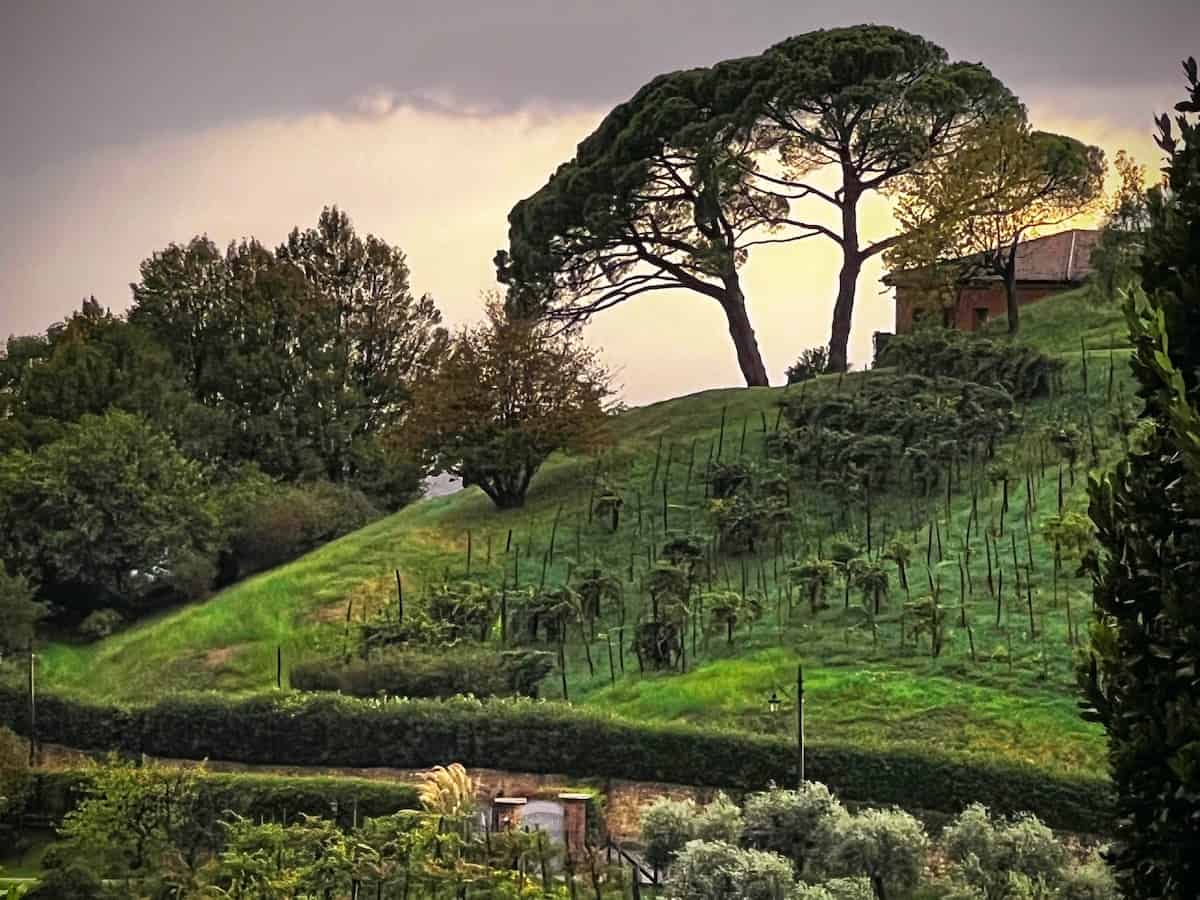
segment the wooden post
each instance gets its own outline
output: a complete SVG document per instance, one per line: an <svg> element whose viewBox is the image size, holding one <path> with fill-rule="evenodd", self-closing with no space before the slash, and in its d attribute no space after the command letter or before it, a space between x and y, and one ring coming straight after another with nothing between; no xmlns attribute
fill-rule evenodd
<svg viewBox="0 0 1200 900"><path fill-rule="evenodd" d="M397 589L397 623L403 623L403 591L401 573L397 567L395 574Z"/></svg>
<svg viewBox="0 0 1200 900"><path fill-rule="evenodd" d="M797 669L797 741L799 785L802 789L805 782L805 744L804 721L804 691L802 666L798 664Z"/></svg>
<svg viewBox="0 0 1200 900"><path fill-rule="evenodd" d="M28 646L28 696L30 721L29 742L29 766L32 767L36 765L37 756L36 752L37 742L37 713L35 676L36 662L36 657L33 638L30 638Z"/></svg>
<svg viewBox="0 0 1200 900"><path fill-rule="evenodd" d="M282 689L282 649L280 645L277 645L277 689Z"/></svg>

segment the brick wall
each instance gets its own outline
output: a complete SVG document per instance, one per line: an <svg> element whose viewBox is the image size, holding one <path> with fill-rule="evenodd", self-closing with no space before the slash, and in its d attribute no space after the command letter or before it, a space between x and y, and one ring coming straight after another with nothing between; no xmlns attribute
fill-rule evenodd
<svg viewBox="0 0 1200 900"><path fill-rule="evenodd" d="M954 319L955 328L966 331L973 331L984 321L1007 316L1006 298L1003 285L997 283L985 286L965 288L960 296ZM919 289L908 287L896 287L896 333L909 333L912 329L915 301L920 295ZM1061 292L1072 289L1074 284L1061 284L1023 285L1019 284L1017 289L1018 305L1024 306Z"/></svg>

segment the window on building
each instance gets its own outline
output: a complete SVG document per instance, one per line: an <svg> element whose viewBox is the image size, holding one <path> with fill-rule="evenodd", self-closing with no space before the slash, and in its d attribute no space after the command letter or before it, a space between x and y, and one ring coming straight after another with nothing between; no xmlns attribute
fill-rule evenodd
<svg viewBox="0 0 1200 900"><path fill-rule="evenodd" d="M976 307L974 311L973 327L978 330L981 327L987 322L989 315L989 310L985 307Z"/></svg>

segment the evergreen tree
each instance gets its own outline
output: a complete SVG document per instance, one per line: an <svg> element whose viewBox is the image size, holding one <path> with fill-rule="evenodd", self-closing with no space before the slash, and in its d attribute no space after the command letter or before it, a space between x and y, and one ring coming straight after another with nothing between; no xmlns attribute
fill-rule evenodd
<svg viewBox="0 0 1200 900"><path fill-rule="evenodd" d="M1191 96L1176 106L1175 128L1167 114L1158 118L1158 143L1168 157L1165 189L1153 197L1140 275L1144 292L1129 300L1127 314L1135 349L1132 365L1145 403L1139 444L1112 474L1091 482L1091 506L1101 550L1089 560L1095 582L1096 621L1093 625L1093 654L1082 676L1086 715L1103 723L1108 733L1111 770L1117 794L1116 842L1109 858L1127 898L1193 899L1200 895L1200 607L1194 590L1200 561L1200 317L1200 126L1193 117L1200 112L1200 85L1194 58L1184 64Z"/></svg>

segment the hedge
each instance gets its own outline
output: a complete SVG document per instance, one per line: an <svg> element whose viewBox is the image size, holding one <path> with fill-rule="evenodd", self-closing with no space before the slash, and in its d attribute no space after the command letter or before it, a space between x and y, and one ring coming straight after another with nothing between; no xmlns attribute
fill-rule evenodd
<svg viewBox="0 0 1200 900"><path fill-rule="evenodd" d="M214 820L230 812L249 818L291 822L301 815L324 816L348 825L354 820L391 814L403 810L420 808L417 789L409 784L353 777L289 776L252 773L203 772L198 776L199 808L211 811ZM20 815L56 824L81 801L91 775L86 769L31 773L31 780Z"/></svg>
<svg viewBox="0 0 1200 900"><path fill-rule="evenodd" d="M468 693L477 696L537 696L539 682L553 669L554 657L550 653L525 650L496 651L489 649L456 648L439 655L408 650L397 650L366 660L325 659L298 664L290 672L290 683L293 688L306 691L336 691L358 697L374 697L384 694L397 697L446 698Z"/></svg>
<svg viewBox="0 0 1200 900"><path fill-rule="evenodd" d="M417 768L456 761L468 766L586 777L608 777L754 790L773 782L790 785L795 779L795 744L780 737L703 729L686 725L633 722L602 712L552 702L523 700L364 700L337 695L272 693L234 699L216 694L178 695L141 708L100 706L44 694L38 705L39 739L82 749L111 749L154 756L311 766ZM958 760L939 755L819 744L807 748L806 771L845 799L955 813L971 802L982 802L998 813L1033 812L1054 828L1094 833L1109 831L1111 797L1108 783L1100 779L1051 774L1026 765ZM26 699L20 691L0 688L0 720L28 734Z"/></svg>

